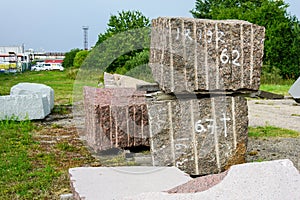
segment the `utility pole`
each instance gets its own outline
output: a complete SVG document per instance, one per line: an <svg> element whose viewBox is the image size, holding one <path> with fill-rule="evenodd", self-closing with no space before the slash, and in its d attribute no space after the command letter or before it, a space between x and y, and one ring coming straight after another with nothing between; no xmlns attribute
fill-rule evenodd
<svg viewBox="0 0 300 200"><path fill-rule="evenodd" d="M88 50L88 31L89 27L87 26L83 26L82 29L83 27L84 35L84 50Z"/></svg>

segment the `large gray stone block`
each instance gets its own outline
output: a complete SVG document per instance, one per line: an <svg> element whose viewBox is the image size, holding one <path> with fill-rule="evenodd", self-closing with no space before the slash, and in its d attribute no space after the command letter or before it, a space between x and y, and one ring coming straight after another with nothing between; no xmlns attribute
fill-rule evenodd
<svg viewBox="0 0 300 200"><path fill-rule="evenodd" d="M43 97L44 95L45 97L46 95L49 106L50 111L53 109L54 105L54 90L50 87L43 84L31 83L19 83L11 88L10 95L28 95L37 94Z"/></svg>
<svg viewBox="0 0 300 200"><path fill-rule="evenodd" d="M231 91L244 90L259 90L263 53L265 28L245 21L235 20L209 20L203 19L181 18L164 17L152 20L151 46L150 57L150 65L154 78L159 84L162 90L167 93L198 92L204 91L227 90Z"/></svg>
<svg viewBox="0 0 300 200"><path fill-rule="evenodd" d="M49 113L50 115L50 109L47 97L46 96L42 96L38 94L32 94L30 95L16 95L4 96L0 96L0 120L11 119L12 117L17 119L15 120L23 120L27 119L31 120L38 119L44 119Z"/></svg>
<svg viewBox="0 0 300 200"><path fill-rule="evenodd" d="M245 157L247 144L248 126L247 101L242 97L218 96L210 98L184 100L154 101L148 104L148 108L151 150L154 166L175 166L189 174L202 175L214 173L218 173L227 169L232 165L245 162Z"/></svg>

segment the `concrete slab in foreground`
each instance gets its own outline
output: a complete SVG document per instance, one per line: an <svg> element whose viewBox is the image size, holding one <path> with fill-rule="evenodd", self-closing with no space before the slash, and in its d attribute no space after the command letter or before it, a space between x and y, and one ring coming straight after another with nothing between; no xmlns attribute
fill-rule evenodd
<svg viewBox="0 0 300 200"><path fill-rule="evenodd" d="M152 199L161 200L196 200L201 199L210 200L214 200L218 199L223 200L257 199L264 200L300 200L300 176L299 171L295 168L290 160L276 160L278 161L273 161L258 163L250 163L233 166L229 169L227 176L217 185L205 191L197 193L192 193L170 194L164 192L146 193L130 197L125 197L122 199L131 200L154 200Z"/></svg>
<svg viewBox="0 0 300 200"><path fill-rule="evenodd" d="M124 197L149 192L156 192L165 191L172 188L187 182L192 179L187 174L174 167L144 167L136 166L134 167L117 167L109 168L111 167L88 168L73 168L69 170L73 193L76 200L94 200L98 199L105 200L121 199Z"/></svg>

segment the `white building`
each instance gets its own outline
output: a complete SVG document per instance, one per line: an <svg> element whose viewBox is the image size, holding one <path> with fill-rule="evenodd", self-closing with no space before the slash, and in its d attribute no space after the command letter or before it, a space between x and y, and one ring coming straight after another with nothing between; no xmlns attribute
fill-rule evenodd
<svg viewBox="0 0 300 200"><path fill-rule="evenodd" d="M0 71L24 71L29 68L29 63L30 63L33 56L32 54L24 51L24 46L22 45L20 46L0 46Z"/></svg>

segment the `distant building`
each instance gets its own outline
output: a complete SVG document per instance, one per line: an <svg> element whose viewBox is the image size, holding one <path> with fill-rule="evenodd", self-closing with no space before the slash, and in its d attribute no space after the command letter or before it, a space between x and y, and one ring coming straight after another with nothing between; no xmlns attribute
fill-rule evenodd
<svg viewBox="0 0 300 200"><path fill-rule="evenodd" d="M64 53L56 52L47 53L45 52L33 52L33 60L37 61L52 60L63 60L65 56L65 54Z"/></svg>
<svg viewBox="0 0 300 200"><path fill-rule="evenodd" d="M24 45L20 45L22 46L0 46L0 72L4 72L9 71L7 72L24 71L28 69L29 69L31 60L32 60L33 54L29 53L24 51Z"/></svg>
<svg viewBox="0 0 300 200"><path fill-rule="evenodd" d="M24 49L24 45L19 45L21 46L0 46L0 72L7 71L24 71L30 69L30 65L32 61L41 62L46 62L44 61L51 62L52 59L52 61L61 63L66 55L64 53L54 52L48 53L50 52L36 52L32 49L26 50Z"/></svg>

